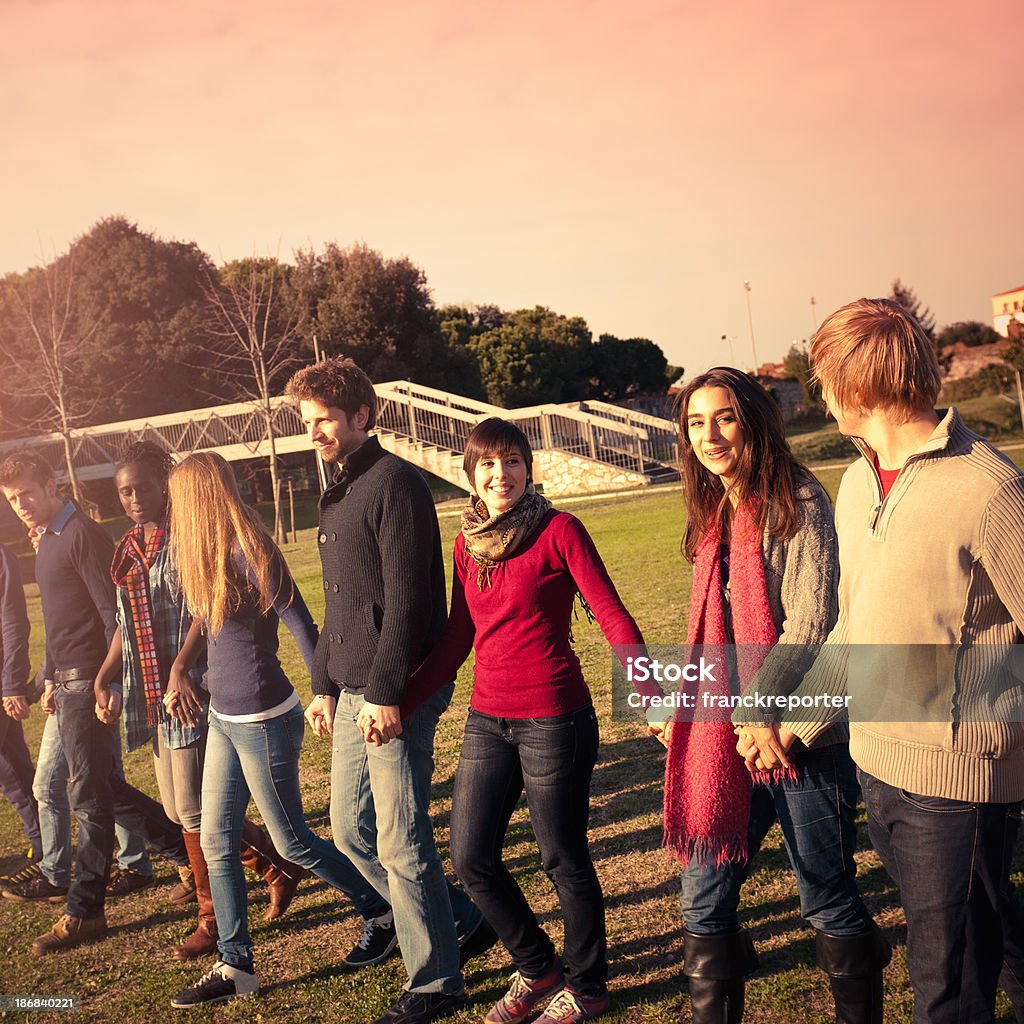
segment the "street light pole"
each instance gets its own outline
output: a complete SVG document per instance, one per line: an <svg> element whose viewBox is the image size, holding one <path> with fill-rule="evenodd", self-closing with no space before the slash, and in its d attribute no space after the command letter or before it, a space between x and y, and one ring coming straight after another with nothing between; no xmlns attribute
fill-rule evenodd
<svg viewBox="0 0 1024 1024"><path fill-rule="evenodd" d="M754 363L754 372L756 375L758 364L751 309L751 303L750 298L751 286L749 280L744 280L744 285L745 293L751 344Z"/></svg>
<svg viewBox="0 0 1024 1024"><path fill-rule="evenodd" d="M721 341L728 343L730 354L730 366L735 366L735 358L732 338L727 336L726 334L721 334Z"/></svg>
<svg viewBox="0 0 1024 1024"><path fill-rule="evenodd" d="M816 312L816 300L813 294L810 298L810 303L812 315L813 332L816 333L817 329Z"/></svg>

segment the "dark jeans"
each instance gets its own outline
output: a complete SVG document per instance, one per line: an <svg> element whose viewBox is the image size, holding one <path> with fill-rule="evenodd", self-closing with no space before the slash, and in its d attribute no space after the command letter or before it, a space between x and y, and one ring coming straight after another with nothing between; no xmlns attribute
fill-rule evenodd
<svg viewBox="0 0 1024 1024"><path fill-rule="evenodd" d="M872 843L898 887L907 922L907 963L914 994L914 1024L984 1024L993 1020L996 989L1003 958L1001 914L1005 906L1012 849L1020 821L1020 804L969 803L909 793L860 772Z"/></svg>
<svg viewBox="0 0 1024 1024"><path fill-rule="evenodd" d="M180 828L171 821L158 803L129 785L115 773L115 747L120 741L117 727L105 725L95 717L95 702L91 680L81 680L58 685L55 691L58 731L69 771L68 795L79 829L75 876L68 893L67 911L70 915L82 918L98 917L103 913L106 887L111 865L115 822L144 837L156 853L167 857L182 866L189 864Z"/></svg>
<svg viewBox="0 0 1024 1024"><path fill-rule="evenodd" d="M749 874L750 866L773 822L779 821L789 859L797 878L801 915L818 931L845 937L860 935L874 928L873 919L860 898L853 855L856 843L856 812L859 790L854 766L845 743L795 753L794 760L798 774L797 782L753 787L748 835L749 860L741 864L728 862L718 866L692 860L682 872L681 909L687 931L703 935L733 933L739 930L738 910L741 887Z"/></svg>
<svg viewBox="0 0 1024 1024"><path fill-rule="evenodd" d="M26 837L32 849L34 860L40 859L42 845L41 840L37 804L32 790L34 774L34 768L24 739L22 723L0 711L0 790L20 816Z"/></svg>
<svg viewBox="0 0 1024 1024"><path fill-rule="evenodd" d="M588 834L590 783L600 741L594 708L589 704L575 712L549 718L521 719L495 718L470 709L453 793L451 847L455 872L508 949L516 967L526 978L537 978L552 967L555 951L501 857L509 820L525 787L530 817L544 869L558 892L564 923L564 959L567 984L582 995L603 993L608 978L603 894L589 853Z"/></svg>

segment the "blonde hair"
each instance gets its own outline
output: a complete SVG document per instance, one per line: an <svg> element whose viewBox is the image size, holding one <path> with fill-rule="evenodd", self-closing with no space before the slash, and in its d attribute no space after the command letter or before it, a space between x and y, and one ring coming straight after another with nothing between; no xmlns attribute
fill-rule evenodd
<svg viewBox="0 0 1024 1024"><path fill-rule="evenodd" d="M246 596L255 590L262 615L269 611L287 577L282 557L255 510L243 503L231 466L220 456L210 451L187 456L170 473L168 483L170 507L170 556L178 574L182 590L192 616L205 623L211 635L219 633L225 621L239 610ZM248 564L254 583L233 563L239 549Z"/></svg>
<svg viewBox="0 0 1024 1024"><path fill-rule="evenodd" d="M941 386L941 373L934 344L917 319L902 306L893 300L861 298L838 309L824 321L812 340L810 353L814 379L838 408L866 412L876 409L885 409L904 422L920 411L933 409Z"/></svg>

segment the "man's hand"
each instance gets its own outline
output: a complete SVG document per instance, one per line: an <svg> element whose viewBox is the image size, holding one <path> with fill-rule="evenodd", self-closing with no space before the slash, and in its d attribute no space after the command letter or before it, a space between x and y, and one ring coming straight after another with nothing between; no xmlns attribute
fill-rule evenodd
<svg viewBox="0 0 1024 1024"><path fill-rule="evenodd" d="M333 734L334 722L336 707L336 699L326 695L316 695L305 710L305 717L316 736L321 737Z"/></svg>
<svg viewBox="0 0 1024 1024"><path fill-rule="evenodd" d="M97 719L105 724L111 724L117 721L122 711L123 701L123 694L117 690L112 690L108 684L97 678L94 683L95 711Z"/></svg>
<svg viewBox="0 0 1024 1024"><path fill-rule="evenodd" d="M13 719L21 721L29 719L29 703L27 698L22 695L3 697L3 708L7 715Z"/></svg>
<svg viewBox="0 0 1024 1024"><path fill-rule="evenodd" d="M56 713L55 690L55 684L50 680L46 680L43 692L40 698L40 706L44 712L49 715L53 715Z"/></svg>
<svg viewBox="0 0 1024 1024"><path fill-rule="evenodd" d="M767 726L744 725L737 728L737 751L744 760L749 771L770 770L780 767L788 769L792 766L788 755L788 747L792 740L792 733L788 743L780 739L778 722Z"/></svg>
<svg viewBox="0 0 1024 1024"><path fill-rule="evenodd" d="M356 718L356 723L367 742L380 746L400 735L403 731L399 707L395 705L376 705L365 701Z"/></svg>

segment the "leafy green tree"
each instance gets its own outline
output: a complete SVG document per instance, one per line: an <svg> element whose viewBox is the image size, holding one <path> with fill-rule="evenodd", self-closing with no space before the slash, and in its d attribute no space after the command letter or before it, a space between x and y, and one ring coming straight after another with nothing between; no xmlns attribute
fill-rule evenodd
<svg viewBox="0 0 1024 1024"><path fill-rule="evenodd" d="M943 328L936 337L936 345L940 351L958 344L962 344L968 347L975 347L992 344L1001 340L1001 336L994 329L991 325L977 321L964 321L950 324Z"/></svg>
<svg viewBox="0 0 1024 1024"><path fill-rule="evenodd" d="M935 320L934 316L928 307L924 306L912 288L903 284L900 278L896 278L893 282L889 298L897 302L917 319L928 336L934 342L935 340Z"/></svg>
<svg viewBox="0 0 1024 1024"><path fill-rule="evenodd" d="M576 401L587 397L592 365L591 332L581 317L565 317L539 305L531 310L524 309L508 314L501 325L477 334L469 344L476 355L488 402L507 408L550 402Z"/></svg>
<svg viewBox="0 0 1024 1024"><path fill-rule="evenodd" d="M661 348L647 338L621 339L609 334L602 334L594 346L590 397L611 401L636 395L664 392L670 382L667 378L668 362Z"/></svg>
<svg viewBox="0 0 1024 1024"><path fill-rule="evenodd" d="M825 413L825 407L817 388L812 383L812 373L809 354L806 343L798 343L794 342L788 351L783 362L785 377L796 380L800 383L804 397L804 403L807 410L819 413Z"/></svg>

